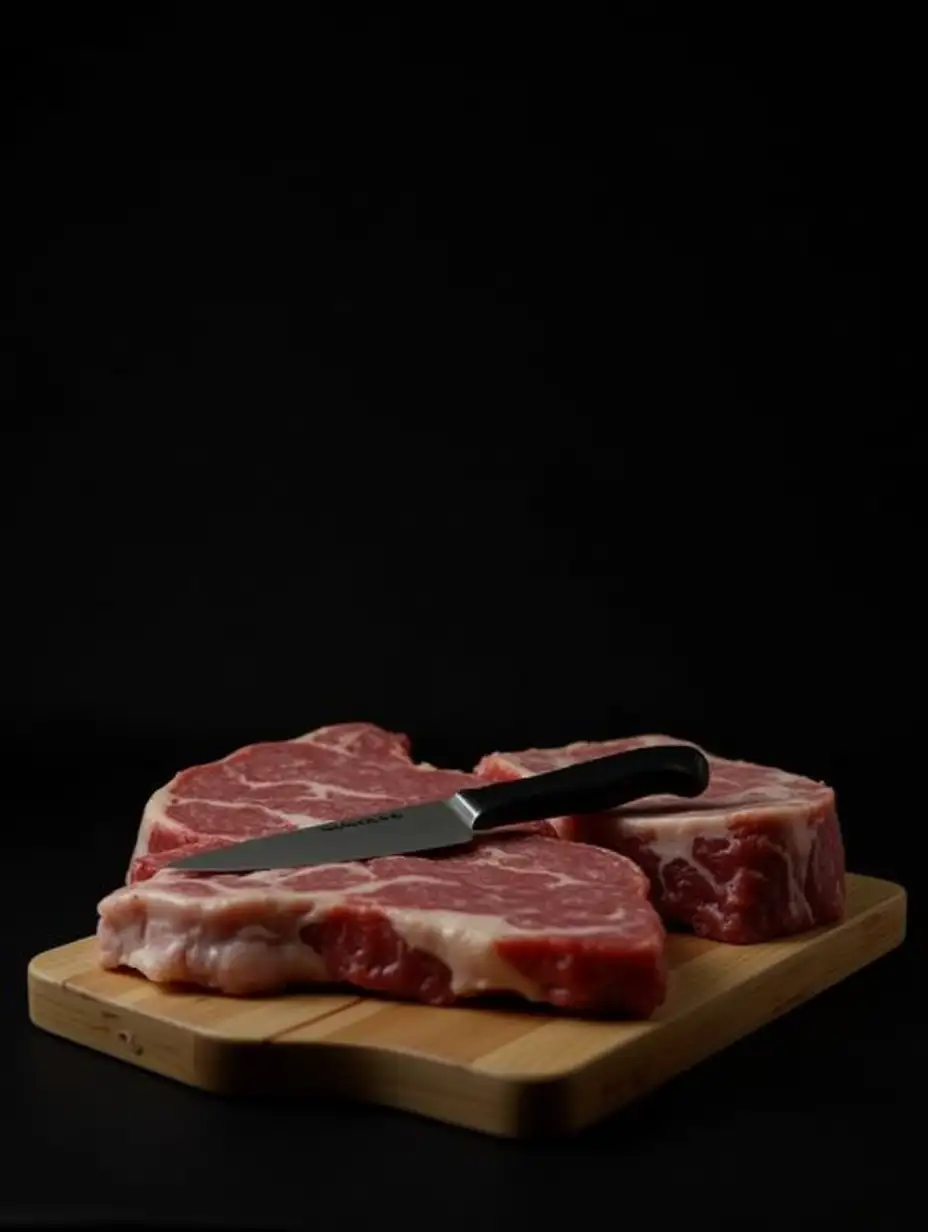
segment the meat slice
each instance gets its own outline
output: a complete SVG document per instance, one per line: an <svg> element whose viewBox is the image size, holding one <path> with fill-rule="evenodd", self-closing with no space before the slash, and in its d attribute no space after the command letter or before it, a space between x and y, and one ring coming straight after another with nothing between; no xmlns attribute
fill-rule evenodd
<svg viewBox="0 0 928 1232"><path fill-rule="evenodd" d="M99 903L98 939L103 966L133 968L154 981L190 983L234 995L269 993L297 983L335 983L441 1005L494 993L578 1011L647 1017L665 995L664 928L649 900L648 878L623 855L550 837L544 827L512 827L480 839L465 853L397 857L303 869L232 875L191 874L164 867L177 854L220 846L241 839L447 796L462 787L480 783L476 776L411 762L406 738L363 723L323 728L297 740L252 745L214 763L185 770L153 795L146 808L126 884Z"/></svg>
<svg viewBox="0 0 928 1232"><path fill-rule="evenodd" d="M146 806L130 864L128 881L144 879L173 858L182 846L189 854L319 821L334 820L372 810L391 797L381 792L381 763L403 769L405 778L396 772L389 781L409 803L429 799L451 794L469 778L458 772L438 772L410 761L408 737L363 722L329 725L291 741L271 742L244 747L217 762L184 770L152 795ZM371 762L374 769L365 771L362 763ZM372 783L366 789L365 773Z"/></svg>
<svg viewBox="0 0 928 1232"><path fill-rule="evenodd" d="M695 800L656 796L605 814L552 819L552 826L561 837L594 844L626 855L647 873L652 883L652 899L666 922L684 925L705 938L740 944L758 942L806 930L841 918L845 900L845 863L834 793L827 785L777 769L708 755L711 781L705 793ZM483 777L506 780L544 772L589 759L648 745L685 743L663 735L645 735L597 743L580 742L557 749L531 749L516 753L492 753L479 762L475 771Z"/></svg>

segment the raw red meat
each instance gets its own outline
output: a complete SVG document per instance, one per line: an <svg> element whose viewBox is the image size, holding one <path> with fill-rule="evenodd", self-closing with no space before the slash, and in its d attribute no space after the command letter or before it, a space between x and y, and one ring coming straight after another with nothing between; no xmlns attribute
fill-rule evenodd
<svg viewBox="0 0 928 1232"><path fill-rule="evenodd" d="M707 755L710 763L710 787L695 800L656 796L604 815L553 819L552 824L561 837L596 844L628 856L650 876L653 901L666 922L686 925L703 937L730 943L759 942L836 921L843 913L845 898L844 851L833 790L821 783L777 769ZM494 753L483 758L476 768L481 776L503 780L544 772L587 759L647 745L682 742L657 734L597 743L580 742L560 749L532 749L517 753Z"/></svg>
<svg viewBox="0 0 928 1232"><path fill-rule="evenodd" d="M321 728L293 741L271 742L245 747L217 762L185 770L153 794L145 808L127 880L141 881L175 858L181 846L190 854L320 821L334 820L377 809L377 802L401 797L408 803L445 797L470 781L469 776L410 762L408 737L365 723L345 723ZM389 781L393 794L380 790Z"/></svg>
<svg viewBox="0 0 928 1232"><path fill-rule="evenodd" d="M233 875L190 874L162 867L177 853L218 846L240 839L447 796L479 781L472 775L412 763L406 738L363 723L323 728L301 739L253 745L215 763L186 770L153 795L146 808L127 884L101 901L98 934L103 965L132 967L156 982L188 982L233 994L266 993L302 982L344 982L363 989L441 1004L497 992L568 1009L646 1017L663 1001L666 983L663 925L648 900L648 880L632 862L617 854L549 836L544 825L494 832L463 854L400 857L306 869Z"/></svg>

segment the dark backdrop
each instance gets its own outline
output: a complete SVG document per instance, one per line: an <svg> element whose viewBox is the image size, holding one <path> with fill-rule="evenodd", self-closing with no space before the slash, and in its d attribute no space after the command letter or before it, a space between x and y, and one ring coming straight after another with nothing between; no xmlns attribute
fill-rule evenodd
<svg viewBox="0 0 928 1232"><path fill-rule="evenodd" d="M32 29L10 66L17 127L7 191L16 211L4 245L15 266L5 459L11 505L7 610L19 632L8 646L4 707L19 740L40 753L47 789L71 793L75 776L114 776L130 786L107 822L124 848L147 790L185 761L342 719L366 718L411 732L425 757L465 764L485 750L659 729L836 781L855 846L888 822L870 802L921 725L925 643L917 523L923 503L905 292L915 216L904 98L842 44L779 61L776 30L741 31L742 44L648 21L484 40L413 28L364 21L299 29L280 19L213 25L201 15L177 24ZM869 862L881 867L892 855L874 836Z"/></svg>
<svg viewBox="0 0 928 1232"><path fill-rule="evenodd" d="M805 26L671 25L629 15L615 28L533 18L519 31L390 19L299 26L287 7L186 7L181 21L135 10L116 27L77 9L32 7L28 32L3 42L6 341L2 360L6 740L3 986L21 990L28 955L93 929L95 901L121 879L145 797L184 764L340 720L365 718L410 732L423 758L465 766L486 750L659 730L828 780L836 785L852 868L916 883L925 699L924 456L914 369L919 148L910 31L836 24L820 39ZM21 1001L2 1020L19 1041L4 1062L4 1108L20 1127L1 1197L18 1208L172 1212L307 1213L304 1141L354 1200L400 1204L410 1159L451 1221L547 1205L538 1158L396 1118L302 1109L296 1121L211 1102L101 1062L26 1030ZM899 1164L912 1140L897 1105L918 1099L924 1029L915 1022L913 945L781 1025L671 1088L646 1111L549 1158L565 1192L615 1194L611 1171L626 1162L621 1194L666 1192L671 1157L681 1203L724 1189L727 1209L759 1226L852 1211L888 1228L920 1174ZM789 1144L787 1179L821 1175L800 1205L769 1164ZM55 1183L40 1193L27 1178L38 1159ZM373 1178L366 1198L357 1187L357 1159Z"/></svg>

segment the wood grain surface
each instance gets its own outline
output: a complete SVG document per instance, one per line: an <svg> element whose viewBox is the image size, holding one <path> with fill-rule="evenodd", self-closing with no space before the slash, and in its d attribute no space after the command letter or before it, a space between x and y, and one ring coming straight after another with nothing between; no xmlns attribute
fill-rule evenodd
<svg viewBox="0 0 928 1232"><path fill-rule="evenodd" d="M85 938L35 956L28 967L29 1016L39 1028L156 1073L208 1091L311 1099L315 1095L371 1102L500 1136L527 1137L572 1133L596 1121L885 954L905 939L906 891L887 881L850 875L847 917L841 923L794 938L748 947L728 946L678 934L669 938L670 992L664 1007L647 1023L591 1021L520 1009L434 1008L338 993L301 991L267 998L234 998L160 987L133 973L103 971L97 963L95 938Z"/></svg>

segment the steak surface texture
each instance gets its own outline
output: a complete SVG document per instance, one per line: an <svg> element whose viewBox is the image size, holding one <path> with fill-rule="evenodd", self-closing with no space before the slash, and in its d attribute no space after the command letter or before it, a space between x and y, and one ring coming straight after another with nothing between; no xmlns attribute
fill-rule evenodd
<svg viewBox="0 0 928 1232"><path fill-rule="evenodd" d="M550 824L562 838L603 847L627 856L649 876L654 904L668 925L683 925L702 937L734 944L754 943L804 931L841 919L845 903L845 856L833 789L824 784L775 768L726 759L707 753L711 770L708 789L695 800L657 795L608 813L552 819ZM490 754L478 762L477 771L482 777L505 780L546 772L593 758L651 745L686 743L667 736L653 734L604 742L580 742L561 748Z"/></svg>
<svg viewBox="0 0 928 1232"><path fill-rule="evenodd" d="M666 989L663 924L649 900L649 878L630 860L619 853L561 840L547 823L490 832L463 852L394 857L310 868L221 875L183 872L165 866L176 857L250 838L449 796L464 787L482 784L478 776L412 762L407 738L366 723L328 726L298 739L251 745L213 763L185 770L154 794L146 806L126 883L99 903L98 939L103 966L132 968L155 982L191 984L233 995L268 994L296 984L346 984L362 990L442 1005L498 993L573 1011L646 1018L663 1001Z"/></svg>

